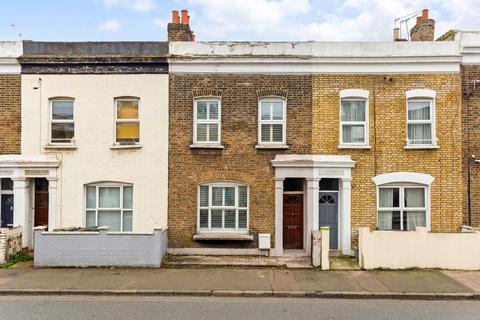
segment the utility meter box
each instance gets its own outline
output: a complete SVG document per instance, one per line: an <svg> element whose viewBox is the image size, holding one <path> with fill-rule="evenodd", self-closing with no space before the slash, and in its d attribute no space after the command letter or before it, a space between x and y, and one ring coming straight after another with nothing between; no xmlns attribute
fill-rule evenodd
<svg viewBox="0 0 480 320"><path fill-rule="evenodd" d="M264 249L271 249L271 234L267 233L259 233L258 235L259 249L263 250Z"/></svg>

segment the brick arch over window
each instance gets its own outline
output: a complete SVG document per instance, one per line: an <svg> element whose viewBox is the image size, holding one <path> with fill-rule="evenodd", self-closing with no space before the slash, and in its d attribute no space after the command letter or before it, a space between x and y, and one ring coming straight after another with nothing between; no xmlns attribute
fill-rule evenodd
<svg viewBox="0 0 480 320"><path fill-rule="evenodd" d="M192 96L195 97L221 97L223 92L220 90L213 88L203 88L201 89L196 89L192 90Z"/></svg>
<svg viewBox="0 0 480 320"><path fill-rule="evenodd" d="M265 89L257 90L257 95L259 98L272 97L276 97L287 98L288 92L288 90L284 89L278 89L273 88L269 89Z"/></svg>

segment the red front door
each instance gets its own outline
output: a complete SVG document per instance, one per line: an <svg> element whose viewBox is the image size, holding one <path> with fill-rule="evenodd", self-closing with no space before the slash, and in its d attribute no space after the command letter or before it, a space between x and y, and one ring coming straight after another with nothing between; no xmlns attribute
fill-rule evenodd
<svg viewBox="0 0 480 320"><path fill-rule="evenodd" d="M303 194L284 194L283 203L283 247L286 249L303 249Z"/></svg>
<svg viewBox="0 0 480 320"><path fill-rule="evenodd" d="M35 201L34 222L34 226L48 226L48 208L49 202L48 204L49 199L48 188L48 180L41 178L35 178Z"/></svg>

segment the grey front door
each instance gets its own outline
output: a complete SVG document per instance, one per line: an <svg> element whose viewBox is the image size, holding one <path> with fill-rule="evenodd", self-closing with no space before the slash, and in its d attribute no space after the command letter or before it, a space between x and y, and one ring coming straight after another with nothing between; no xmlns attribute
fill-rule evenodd
<svg viewBox="0 0 480 320"><path fill-rule="evenodd" d="M1 197L1 205L0 209L1 214L0 218L1 222L1 227L9 227L13 226L13 194L2 194Z"/></svg>
<svg viewBox="0 0 480 320"><path fill-rule="evenodd" d="M330 229L330 249L338 249L338 192L320 192L319 197L319 221L320 227L324 226L328 226Z"/></svg>

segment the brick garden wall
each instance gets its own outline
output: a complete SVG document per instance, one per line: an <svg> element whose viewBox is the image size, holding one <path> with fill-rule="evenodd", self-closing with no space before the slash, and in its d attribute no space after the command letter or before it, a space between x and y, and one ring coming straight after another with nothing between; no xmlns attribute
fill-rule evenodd
<svg viewBox="0 0 480 320"><path fill-rule="evenodd" d="M431 188L431 217L432 231L440 232L459 231L462 220L462 181L461 154L462 143L461 120L461 80L459 74L413 75L314 75L312 79L313 87L313 117L312 146L313 154L349 154L357 163L352 172L352 220L353 238L356 242L356 228L363 226L376 227L376 186L371 179L378 174L399 171L417 172L431 174L435 179ZM423 150L404 150L406 142L406 102L405 91L419 88L436 90L436 131L439 149ZM354 88L363 89L370 91L369 106L369 129L371 149L338 149L339 139L339 90ZM480 137L477 133L478 141L480 147Z"/></svg>
<svg viewBox="0 0 480 320"><path fill-rule="evenodd" d="M462 72L463 108L462 118L463 124L463 164L464 196L464 211L463 220L466 225L468 222L468 185L467 181L468 177L468 158L473 155L480 156L480 82L474 88L472 80L480 80L480 66L468 65L462 65ZM480 227L480 164L473 164L471 168L471 215L472 225L476 227Z"/></svg>
<svg viewBox="0 0 480 320"><path fill-rule="evenodd" d="M0 75L0 154L20 154L21 136L21 75Z"/></svg>
<svg viewBox="0 0 480 320"><path fill-rule="evenodd" d="M169 247L256 247L257 241L246 243L201 243L193 241L192 237L196 233L197 213L197 184L213 180L234 180L246 183L250 186L249 219L250 233L268 232L272 234L272 243L274 238L274 210L275 206L274 185L274 170L270 162L278 153L311 154L311 76L307 75L290 76L280 75L195 75L182 75L170 74L169 157L169 212L168 217ZM281 95L287 98L287 138L288 150L259 150L254 147L257 143L258 98L272 95ZM189 148L193 141L193 97L215 95L221 96L222 122L221 140L224 150L194 149Z"/></svg>

